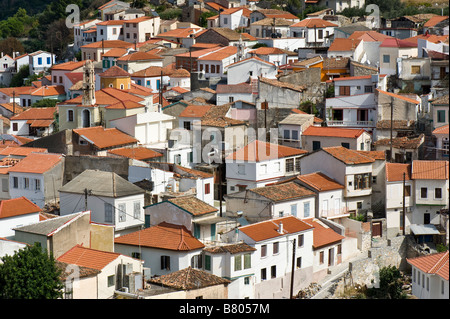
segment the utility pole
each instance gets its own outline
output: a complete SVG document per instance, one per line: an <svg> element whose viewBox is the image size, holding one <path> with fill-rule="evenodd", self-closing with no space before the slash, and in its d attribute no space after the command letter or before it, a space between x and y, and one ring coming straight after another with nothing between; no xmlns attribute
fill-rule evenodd
<svg viewBox="0 0 450 319"><path fill-rule="evenodd" d="M13 117L15 114L15 90L13 90Z"/></svg>
<svg viewBox="0 0 450 319"><path fill-rule="evenodd" d="M87 201L89 192L87 188L85 188L84 191L85 202L84 211L87 211L87 205L88 207Z"/></svg>
<svg viewBox="0 0 450 319"><path fill-rule="evenodd" d="M392 158L393 158L392 154L393 132L393 99L391 96L390 101L390 121L390 157L389 162L391 163L393 162Z"/></svg>
<svg viewBox="0 0 450 319"><path fill-rule="evenodd" d="M220 216L221 218L223 213L222 210L222 176L222 162L220 162L218 166L219 188L219 198L220 212Z"/></svg>
<svg viewBox="0 0 450 319"><path fill-rule="evenodd" d="M403 214L402 218L403 222L403 236L405 236L405 227L406 229L405 220L406 219L405 217L406 213L405 208L405 190L406 187L405 182L406 174L404 171L403 176Z"/></svg>
<svg viewBox="0 0 450 319"><path fill-rule="evenodd" d="M290 299L294 299L293 293L294 279L295 264L296 248L296 240L294 237L293 241L293 245L292 262L291 278L290 291Z"/></svg>
<svg viewBox="0 0 450 319"><path fill-rule="evenodd" d="M163 72L161 67L160 83L159 88L159 100L160 108L162 111L162 106L163 102L162 93L163 77Z"/></svg>

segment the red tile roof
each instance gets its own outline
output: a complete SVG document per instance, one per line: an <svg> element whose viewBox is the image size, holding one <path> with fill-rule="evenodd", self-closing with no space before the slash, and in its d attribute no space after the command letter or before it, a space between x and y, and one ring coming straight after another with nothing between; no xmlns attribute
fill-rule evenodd
<svg viewBox="0 0 450 319"><path fill-rule="evenodd" d="M376 89L377 92L397 98L405 101L411 103L416 104L420 104L420 101L408 98L399 94L395 94L395 93L388 92L378 89Z"/></svg>
<svg viewBox="0 0 450 319"><path fill-rule="evenodd" d="M430 255L422 256L414 258L407 258L407 262L421 271L430 274L435 274L447 281L449 280L449 250L444 252L431 254Z"/></svg>
<svg viewBox="0 0 450 319"><path fill-rule="evenodd" d="M83 61L79 61L77 62L71 61L59 64L54 64L51 68L51 70L67 70L71 71L76 69L84 67L84 66L86 62L84 59Z"/></svg>
<svg viewBox="0 0 450 319"><path fill-rule="evenodd" d="M63 85L53 85L49 86L45 85L38 88L32 92L31 91L31 95L36 96L41 96L43 97L61 95L65 95L66 93Z"/></svg>
<svg viewBox="0 0 450 319"><path fill-rule="evenodd" d="M237 47L233 46L229 46L221 48L217 49L216 47L216 51L212 52L198 58L198 60L203 61L201 60L212 61L220 61L233 55L237 53Z"/></svg>
<svg viewBox="0 0 450 319"><path fill-rule="evenodd" d="M318 220L313 218L308 219L303 220L314 227L313 234L313 249L318 249L330 245L340 243L345 237L337 233L332 229L327 226Z"/></svg>
<svg viewBox="0 0 450 319"><path fill-rule="evenodd" d="M313 226L293 216L287 216L285 217L277 218L244 226L239 227L239 231L243 233L252 239L257 242L274 238L289 234L300 232L307 230L313 229ZM279 226L281 222L284 230L281 234L279 231Z"/></svg>
<svg viewBox="0 0 450 319"><path fill-rule="evenodd" d="M432 133L433 134L444 134L449 135L449 124L442 126L435 129Z"/></svg>
<svg viewBox="0 0 450 319"><path fill-rule="evenodd" d="M449 179L449 161L435 161L417 160L412 161L412 179L425 179L440 180L444 180Z"/></svg>
<svg viewBox="0 0 450 319"><path fill-rule="evenodd" d="M433 27L440 22L445 20L449 18L449 16L435 16L431 18L422 26L427 27L429 27L427 28Z"/></svg>
<svg viewBox="0 0 450 319"><path fill-rule="evenodd" d="M97 25L123 25L125 21L123 20L109 20L107 21L103 21L96 24Z"/></svg>
<svg viewBox="0 0 450 319"><path fill-rule="evenodd" d="M415 44L412 42L406 40L402 40L397 38L386 38L380 45L380 47L387 47L406 48L410 48L417 47L417 44Z"/></svg>
<svg viewBox="0 0 450 319"><path fill-rule="evenodd" d="M204 244L194 237L191 233L185 226L172 224L165 222L159 224L136 232L131 233L115 238L114 243L119 244L129 245L178 251L187 251L200 249L204 247Z"/></svg>
<svg viewBox="0 0 450 319"><path fill-rule="evenodd" d="M169 202L183 209L188 212L194 216L198 216L210 213L218 212L218 209L210 205L194 196L182 196L168 199Z"/></svg>
<svg viewBox="0 0 450 319"><path fill-rule="evenodd" d="M21 113L10 118L10 120L53 120L54 118L54 114L57 110L56 107L48 107L44 108L30 108Z"/></svg>
<svg viewBox="0 0 450 319"><path fill-rule="evenodd" d="M46 172L51 169L59 163L60 163L62 159L62 155L57 154L41 153L32 153L23 159L18 163L9 169L9 172L32 173L38 174L42 174Z"/></svg>
<svg viewBox="0 0 450 319"><path fill-rule="evenodd" d="M312 28L316 27L317 28L334 27L338 27L339 26L335 24L325 20L317 18L308 18L289 26L292 27L301 27Z"/></svg>
<svg viewBox="0 0 450 319"><path fill-rule="evenodd" d="M106 70L106 71L99 74L97 74L101 77L107 77L105 78L114 77L129 77L131 76L129 73L118 66L116 65L115 65Z"/></svg>
<svg viewBox="0 0 450 319"><path fill-rule="evenodd" d="M114 48L107 51L107 52L102 55L102 57L120 57L124 55L128 52L126 48Z"/></svg>
<svg viewBox="0 0 450 319"><path fill-rule="evenodd" d="M123 56L117 59L117 61L133 61L152 60L160 60L164 59L160 56L146 52L140 51L126 55Z"/></svg>
<svg viewBox="0 0 450 319"><path fill-rule="evenodd" d="M101 126L96 127L82 128L72 130L77 134L99 149L102 149L121 146L126 145L137 144L138 140L131 136L115 128L105 128Z"/></svg>
<svg viewBox="0 0 450 319"><path fill-rule="evenodd" d="M353 165L373 163L374 159L370 157L361 154L354 150L348 149L344 147L340 146L335 146L337 147L326 147L322 150L339 160L349 165Z"/></svg>
<svg viewBox="0 0 450 319"><path fill-rule="evenodd" d="M357 39L343 38L337 38L335 39L334 39L330 46L328 50L329 52L338 51L354 51L361 41L362 40Z"/></svg>
<svg viewBox="0 0 450 319"><path fill-rule="evenodd" d="M109 252L84 247L80 245L76 245L58 258L57 259L58 261L66 263L94 269L99 270L103 269L112 262L117 259L120 255L119 253Z"/></svg>
<svg viewBox="0 0 450 319"><path fill-rule="evenodd" d="M108 153L125 157L138 160L144 160L153 158L162 157L163 155L158 152L152 150L144 147L136 147L134 148L120 148L108 151Z"/></svg>
<svg viewBox="0 0 450 319"><path fill-rule="evenodd" d="M293 156L303 155L309 152L299 149L271 143L256 140L233 153L228 156L227 159L239 160L243 161L256 162Z"/></svg>
<svg viewBox="0 0 450 319"><path fill-rule="evenodd" d="M297 178L299 180L320 192L321 191L327 191L331 190L344 189L344 186L339 183L321 172L314 172L316 173L312 173L303 175L298 175Z"/></svg>
<svg viewBox="0 0 450 319"><path fill-rule="evenodd" d="M248 190L254 193L258 194L275 202L285 201L307 197L315 196L314 192L294 182L289 182L287 183L277 184L273 185L255 188Z"/></svg>
<svg viewBox="0 0 450 319"><path fill-rule="evenodd" d="M278 54L285 54L285 52L278 48L272 47L259 47L258 49L252 50L247 53L252 54L263 55Z"/></svg>
<svg viewBox="0 0 450 319"><path fill-rule="evenodd" d="M215 106L211 105L189 105L180 113L179 117L185 117L200 118L204 116L211 108Z"/></svg>
<svg viewBox="0 0 450 319"><path fill-rule="evenodd" d="M47 153L47 149L43 148L25 147L22 146L18 147L12 147L8 146L0 149L0 155L6 155L6 156L10 155L23 156L27 156L32 153Z"/></svg>
<svg viewBox="0 0 450 319"><path fill-rule="evenodd" d="M364 129L352 129L332 127L323 127L309 126L302 134L302 135L307 136L319 136L332 137L353 138L357 138L362 135L365 131Z"/></svg>
<svg viewBox="0 0 450 319"><path fill-rule="evenodd" d="M411 180L411 164L395 163L386 163L385 169L386 171L385 176L386 174L386 181L390 182L399 181L403 181L403 174L405 174L405 180Z"/></svg>
<svg viewBox="0 0 450 319"><path fill-rule="evenodd" d="M38 213L43 210L38 206L25 197L23 196L18 198L13 199L1 200L0 203L0 219L5 218L13 217L23 215L34 213Z"/></svg>

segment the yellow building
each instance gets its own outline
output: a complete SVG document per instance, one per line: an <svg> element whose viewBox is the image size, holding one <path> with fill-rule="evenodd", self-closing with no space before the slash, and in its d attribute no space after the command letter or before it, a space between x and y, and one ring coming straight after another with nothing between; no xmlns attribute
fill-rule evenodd
<svg viewBox="0 0 450 319"><path fill-rule="evenodd" d="M122 90L127 90L131 89L131 75L116 65L108 69L104 72L99 74L100 79L101 89L108 88L114 88Z"/></svg>
<svg viewBox="0 0 450 319"><path fill-rule="evenodd" d="M321 68L321 82L325 82L334 78L345 77L350 76L350 58L324 58L320 56L317 56L310 59L303 60L298 62L295 62L292 66L294 72L301 71L310 68Z"/></svg>

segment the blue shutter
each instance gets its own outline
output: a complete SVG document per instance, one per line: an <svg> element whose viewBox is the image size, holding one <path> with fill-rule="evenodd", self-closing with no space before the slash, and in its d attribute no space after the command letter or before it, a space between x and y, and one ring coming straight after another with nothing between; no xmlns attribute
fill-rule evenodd
<svg viewBox="0 0 450 319"><path fill-rule="evenodd" d="M211 224L211 239L213 242L216 238L216 224Z"/></svg>
<svg viewBox="0 0 450 319"><path fill-rule="evenodd" d="M194 237L198 239L200 238L200 225L198 224L194 224Z"/></svg>

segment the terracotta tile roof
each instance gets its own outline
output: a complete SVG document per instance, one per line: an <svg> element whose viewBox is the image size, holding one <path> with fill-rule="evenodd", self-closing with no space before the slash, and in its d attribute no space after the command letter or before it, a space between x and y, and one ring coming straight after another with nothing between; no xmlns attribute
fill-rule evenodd
<svg viewBox="0 0 450 319"><path fill-rule="evenodd" d="M32 96L40 96L44 97L48 96L65 95L66 93L63 85L55 85L49 86L45 85L47 86L42 86L38 88L31 93Z"/></svg>
<svg viewBox="0 0 450 319"><path fill-rule="evenodd" d="M120 57L124 55L128 52L126 48L112 48L103 54L102 57Z"/></svg>
<svg viewBox="0 0 450 319"><path fill-rule="evenodd" d="M81 48L103 48L101 47L108 48L129 48L133 47L133 44L131 43L120 40L106 40L102 41L99 41L81 46Z"/></svg>
<svg viewBox="0 0 450 319"><path fill-rule="evenodd" d="M283 158L293 156L303 155L309 152L299 149L271 143L255 140L244 147L229 155L226 159L231 160L231 159L244 161L255 162L263 161L273 159Z"/></svg>
<svg viewBox="0 0 450 319"><path fill-rule="evenodd" d="M251 60L255 60L261 62L263 62L267 64L275 66L276 65L272 63L264 60L256 56L252 56L252 57L247 58L237 62L233 63L229 65L228 66L229 69L232 66L234 66L241 63L250 61Z"/></svg>
<svg viewBox="0 0 450 319"><path fill-rule="evenodd" d="M449 18L449 16L435 16L431 18L422 26L425 27L429 27L427 28L433 27L440 22L445 20Z"/></svg>
<svg viewBox="0 0 450 319"><path fill-rule="evenodd" d="M245 243L236 243L238 244L233 244L219 245L207 247L202 250L204 251L213 254L228 253L233 254L245 252L256 251L256 248L250 246Z"/></svg>
<svg viewBox="0 0 450 319"><path fill-rule="evenodd" d="M294 182L287 183L279 184L274 185L256 188L250 189L248 191L258 194L275 202L287 201L306 197L310 197L315 196L314 192Z"/></svg>
<svg viewBox="0 0 450 319"><path fill-rule="evenodd" d="M212 52L198 58L199 61L221 61L237 53L237 47L233 46L225 46L227 47L220 48Z"/></svg>
<svg viewBox="0 0 450 319"><path fill-rule="evenodd" d="M128 72L124 70L120 67L116 65L115 65L106 70L106 71L99 74L97 74L101 77L107 77L105 78L114 77L129 77L131 76Z"/></svg>
<svg viewBox="0 0 450 319"><path fill-rule="evenodd" d="M179 117L184 118L184 117L195 118L200 118L204 116L210 109L210 108L215 106L211 105L188 105L179 115Z"/></svg>
<svg viewBox="0 0 450 319"><path fill-rule="evenodd" d="M351 129L332 127L323 127L309 126L302 134L302 135L307 136L319 136L332 137L353 138L355 139L362 135L365 131L364 129Z"/></svg>
<svg viewBox="0 0 450 319"><path fill-rule="evenodd" d="M259 77L260 81L260 82L273 86L285 89L287 89L299 92L303 92L306 88L306 86L296 85L290 83L284 82L282 82L276 79L270 79L262 77Z"/></svg>
<svg viewBox="0 0 450 319"><path fill-rule="evenodd" d="M47 149L43 148L25 147L22 146L18 147L14 147L8 146L0 149L0 155L6 155L6 156L10 155L23 156L27 156L32 153L47 153Z"/></svg>
<svg viewBox="0 0 450 319"><path fill-rule="evenodd" d="M123 56L117 59L117 61L134 61L153 60L160 60L164 59L160 56L146 52L139 51L137 52L126 55Z"/></svg>
<svg viewBox="0 0 450 319"><path fill-rule="evenodd" d="M109 105L117 103L122 101L126 101L131 100L129 101L140 102L145 100L140 97L128 93L123 90L112 88L105 88L97 91L95 91L96 105ZM70 105L77 104L78 106L82 106L82 97L81 95L71 99L58 104L61 105Z"/></svg>
<svg viewBox="0 0 450 319"><path fill-rule="evenodd" d="M378 89L375 90L378 92L389 96L403 100L410 103L416 104L420 104L420 101L409 98L406 97L399 94L395 94L395 93L388 92Z"/></svg>
<svg viewBox="0 0 450 319"><path fill-rule="evenodd" d="M71 61L59 64L54 64L51 68L51 70L66 70L71 71L76 69L81 68L85 65L86 61L84 59L83 61L79 61L77 62Z"/></svg>
<svg viewBox="0 0 450 319"><path fill-rule="evenodd" d="M79 83L78 82L83 80L83 72L69 72L64 74L69 80L73 84Z"/></svg>
<svg viewBox="0 0 450 319"><path fill-rule="evenodd" d="M314 227L313 234L313 249L318 249L329 245L336 244L342 241L345 237L337 233L333 230L318 220L313 218L308 219L303 220Z"/></svg>
<svg viewBox="0 0 450 319"><path fill-rule="evenodd" d="M25 109L16 103L13 106L13 103L1 103L0 106L11 112L15 112L15 114L17 114L22 113Z"/></svg>
<svg viewBox="0 0 450 319"><path fill-rule="evenodd" d="M197 198L194 196L186 196L182 197L171 198L167 201L181 208L195 216L199 216L204 214L213 213L218 211L218 209Z"/></svg>
<svg viewBox="0 0 450 319"><path fill-rule="evenodd" d="M234 7L226 9L220 13L223 15L230 15L237 12L241 10L243 11L242 14L244 16L249 17L249 16L252 11L247 8L243 7Z"/></svg>
<svg viewBox="0 0 450 319"><path fill-rule="evenodd" d="M146 106L140 103L128 100L124 101L120 101L118 102L107 106L106 109L128 109L141 108Z"/></svg>
<svg viewBox="0 0 450 319"><path fill-rule="evenodd" d="M278 54L284 54L285 52L278 48L272 47L259 47L258 49L252 50L247 53L252 54L263 55Z"/></svg>
<svg viewBox="0 0 450 319"><path fill-rule="evenodd" d="M260 25L269 26L289 26L295 23L291 21L277 15L274 16L276 17L268 17L251 23L252 26Z"/></svg>
<svg viewBox="0 0 450 319"><path fill-rule="evenodd" d="M370 30L372 31L356 31L351 34L348 38L349 39L357 39L362 40L365 42L381 42L388 38L392 38L390 36L374 31Z"/></svg>
<svg viewBox="0 0 450 319"><path fill-rule="evenodd" d="M312 65L323 62L323 60L322 56L318 55L320 56L318 56L311 58L300 61L297 61L292 64L295 66L303 66L308 67L311 65Z"/></svg>
<svg viewBox="0 0 450 319"><path fill-rule="evenodd" d="M203 179L204 178L210 178L214 177L214 175L209 173L198 170L192 169L178 165L174 164L174 172L183 177L191 177L196 179L199 178ZM180 171L181 169L181 173Z"/></svg>
<svg viewBox="0 0 450 319"><path fill-rule="evenodd" d="M223 116L215 118L210 117L208 118L203 118L201 121L202 126L219 127L226 127L238 125L246 125L246 122L239 120Z"/></svg>
<svg viewBox="0 0 450 319"><path fill-rule="evenodd" d="M447 94L432 101L431 104L436 105L449 105L449 94Z"/></svg>
<svg viewBox="0 0 450 319"><path fill-rule="evenodd" d="M120 148L108 151L108 153L125 157L138 160L145 160L153 158L161 157L164 156L160 153L152 150L145 147L136 147L134 148Z"/></svg>
<svg viewBox="0 0 450 319"><path fill-rule="evenodd" d="M357 150L355 151L367 157L373 158L375 160L385 160L386 158L386 156L385 151L365 151Z"/></svg>
<svg viewBox="0 0 450 319"><path fill-rule="evenodd" d="M68 264L72 264L93 269L98 270L102 270L108 265L119 257L120 255L119 253L109 252L84 247L80 245L76 245L58 258L57 260Z"/></svg>
<svg viewBox="0 0 450 319"><path fill-rule="evenodd" d="M193 268L189 266L190 267L151 279L150 278L149 282L155 284L161 285L167 287L178 290L193 290L219 285L227 285L232 282L227 279L222 278L205 271Z"/></svg>
<svg viewBox="0 0 450 319"><path fill-rule="evenodd" d="M328 58L324 58L323 65L323 69L345 69L349 68L350 62L350 58L346 57L342 58L330 58L326 57Z"/></svg>
<svg viewBox="0 0 450 319"><path fill-rule="evenodd" d="M103 149L120 146L127 145L131 145L135 144L139 141L131 136L115 128L105 128L101 126L96 127L82 128L72 130L77 134L99 149Z"/></svg>
<svg viewBox="0 0 450 319"><path fill-rule="evenodd" d="M137 18L123 21L126 23L138 23L146 21L151 20L155 17L152 16L144 16Z"/></svg>
<svg viewBox="0 0 450 319"><path fill-rule="evenodd" d="M188 70L181 68L175 70L171 72L170 72L169 76L172 78L177 78L190 77L190 72Z"/></svg>
<svg viewBox="0 0 450 319"><path fill-rule="evenodd" d="M114 239L114 244L120 244L162 249L177 251L187 251L200 249L204 247L204 244L194 237L191 233L185 226L172 224L165 222L160 223L160 224L118 237Z"/></svg>
<svg viewBox="0 0 450 319"><path fill-rule="evenodd" d="M60 279L64 281L68 278L72 278L73 274L73 270L69 267L67 263L61 262L57 260L55 263L57 268L61 270L61 274ZM83 278L92 277L97 275L102 272L99 270L86 267L78 266L77 274L79 278Z"/></svg>
<svg viewBox="0 0 450 319"><path fill-rule="evenodd" d="M344 186L339 183L321 172L314 172L316 173L312 173L303 175L298 175L297 178L299 180L320 192L321 191L327 191L331 190L344 189Z"/></svg>
<svg viewBox="0 0 450 319"><path fill-rule="evenodd" d="M341 146L338 146L334 147L326 147L322 150L339 160L349 165L354 165L372 163L375 161L371 158L363 155L354 150L351 150Z"/></svg>
<svg viewBox="0 0 450 319"><path fill-rule="evenodd" d="M449 161L437 161L417 160L412 161L412 179L425 179L440 180L444 180L449 178Z"/></svg>
<svg viewBox="0 0 450 319"><path fill-rule="evenodd" d="M361 41L362 40L357 39L343 38L337 38L335 39L334 39L330 46L328 50L329 52L338 51L354 51Z"/></svg>
<svg viewBox="0 0 450 319"><path fill-rule="evenodd" d="M11 121L18 120L53 120L54 118L54 114L58 108L54 107L48 107L46 108L30 108L21 113L10 118Z"/></svg>
<svg viewBox="0 0 450 319"><path fill-rule="evenodd" d="M435 129L432 133L433 134L444 134L449 135L449 124L442 126Z"/></svg>
<svg viewBox="0 0 450 319"><path fill-rule="evenodd" d="M16 98L17 97L22 94L29 94L32 90L36 89L35 87L31 86L24 86L22 87L14 87L4 88L0 88L0 93L4 93L3 94L11 97L15 94Z"/></svg>
<svg viewBox="0 0 450 319"><path fill-rule="evenodd" d="M394 120L392 124L393 129L398 130L413 130L415 125L415 121L413 120ZM391 120L379 120L381 121L377 121L376 126L377 129L390 129L391 125Z"/></svg>
<svg viewBox="0 0 450 319"><path fill-rule="evenodd" d="M170 37L179 38L189 38L191 34L195 34L202 30L201 28L177 28L179 29L169 30L169 31L158 34L158 38Z"/></svg>
<svg viewBox="0 0 450 319"><path fill-rule="evenodd" d="M385 169L386 171L385 176L386 174L386 181L390 182L399 181L403 181L403 173L405 173L405 180L411 180L411 164L395 163L386 163Z"/></svg>
<svg viewBox="0 0 450 319"><path fill-rule="evenodd" d="M294 113L301 114L309 114L309 113L302 111L298 109L292 109L293 114ZM323 121L323 120L319 118L314 116L314 123L322 123Z"/></svg>
<svg viewBox="0 0 450 319"><path fill-rule="evenodd" d="M23 215L34 213L38 213L43 210L38 206L25 197L23 196L18 198L13 199L1 200L0 203L0 219L5 218L13 217Z"/></svg>
<svg viewBox="0 0 450 319"><path fill-rule="evenodd" d="M210 28L204 33L209 32L213 32L217 33L225 38L230 41L238 41L242 38L243 41L252 41L251 39L247 38L244 34L240 33L237 32L228 28L220 28L216 27L214 28Z"/></svg>
<svg viewBox="0 0 450 319"><path fill-rule="evenodd" d="M325 20L317 18L308 18L289 26L291 27L295 27L318 28L333 27L337 27L339 26L335 24Z"/></svg>
<svg viewBox="0 0 450 319"><path fill-rule="evenodd" d="M9 172L32 173L38 174L42 174L46 172L61 162L63 156L58 154L40 153L31 153L23 159L18 163L9 169Z"/></svg>
<svg viewBox="0 0 450 319"><path fill-rule="evenodd" d="M103 21L96 24L97 25L102 25L100 26L107 25L122 25L126 22L123 20L110 20L106 21Z"/></svg>
<svg viewBox="0 0 450 319"><path fill-rule="evenodd" d="M424 142L425 141L424 134L422 134L418 137L406 137L408 136L400 137L396 137L392 139L392 145L394 148L411 149L416 149L420 147ZM390 145L390 138L385 138L377 141L372 144L375 146L386 146Z"/></svg>
<svg viewBox="0 0 450 319"><path fill-rule="evenodd" d="M384 40L380 45L380 47L389 47L404 48L408 48L417 47L417 44L413 44L415 43L409 41L391 37Z"/></svg>
<svg viewBox="0 0 450 319"><path fill-rule="evenodd" d="M414 258L407 258L407 262L411 265L419 269L419 270L428 274L435 274L447 281L449 280L449 250L444 252L431 254L430 255L422 256Z"/></svg>
<svg viewBox="0 0 450 319"><path fill-rule="evenodd" d="M219 9L225 9L227 8L217 3L210 1L212 2L208 2L204 3L216 10L219 11Z"/></svg>
<svg viewBox="0 0 450 319"><path fill-rule="evenodd" d="M274 17L277 18L287 19L294 20L299 19L298 17L293 14L289 12L282 12L284 13L267 14L264 15L268 18L269 18L273 19Z"/></svg>
<svg viewBox="0 0 450 319"><path fill-rule="evenodd" d="M285 217L277 218L244 226L239 227L239 231L244 233L252 239L257 242L278 237L289 234L300 232L307 230L313 229L313 226L293 216L287 216ZM278 230L281 222L283 227L283 231L281 234Z"/></svg>

